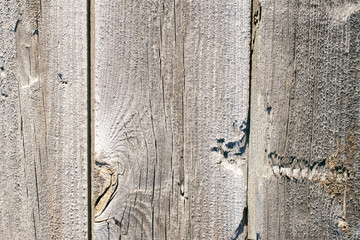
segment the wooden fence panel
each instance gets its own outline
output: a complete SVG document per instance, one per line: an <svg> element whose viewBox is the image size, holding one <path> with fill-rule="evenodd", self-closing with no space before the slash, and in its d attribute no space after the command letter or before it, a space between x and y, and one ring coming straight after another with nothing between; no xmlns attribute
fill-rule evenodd
<svg viewBox="0 0 360 240"><path fill-rule="evenodd" d="M243 238L246 234L246 209L247 149L249 84L250 1L231 0L227 1L173 1L124 1L96 0L95 11L95 165L94 188L95 212L94 239L216 239Z"/></svg>
<svg viewBox="0 0 360 240"><path fill-rule="evenodd" d="M89 215L88 176L88 143L94 142L95 161L93 181L94 239L349 239L360 239L360 150L360 82L358 76L360 63L360 5L357 1L323 0L306 1L263 0L195 1L187 0L141 1L95 0L92 62L94 74L93 91L95 119L93 125L89 125L88 106L89 56L89 1L0 1L0 183L1 239L85 239L89 237L88 228L93 219ZM89 126L93 128L94 139L88 135Z"/></svg>
<svg viewBox="0 0 360 240"><path fill-rule="evenodd" d="M249 239L360 239L360 177L359 173L360 95L359 67L360 53L360 4L355 1L304 1L262 0L253 4L253 44L251 94L251 124L249 170Z"/></svg>
<svg viewBox="0 0 360 240"><path fill-rule="evenodd" d="M30 1L0 1L0 130L1 134L0 171L0 218L0 239L87 239L88 229L87 168L87 12L86 1L47 1L34 0Z"/></svg>

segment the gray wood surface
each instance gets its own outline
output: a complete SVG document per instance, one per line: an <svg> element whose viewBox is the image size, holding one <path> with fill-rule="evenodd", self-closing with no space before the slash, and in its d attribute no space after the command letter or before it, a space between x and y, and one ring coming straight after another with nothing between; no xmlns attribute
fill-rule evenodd
<svg viewBox="0 0 360 240"><path fill-rule="evenodd" d="M87 34L86 1L39 1L0 1L0 143L1 147L0 156L0 239L87 239L88 210L87 197L87 55Z"/></svg>
<svg viewBox="0 0 360 240"><path fill-rule="evenodd" d="M359 171L360 97L359 65L360 55L360 5L358 1L300 1L264 0L253 4L253 42L251 96L251 120L249 174L249 239L360 239L360 178Z"/></svg>
<svg viewBox="0 0 360 240"><path fill-rule="evenodd" d="M130 1L110 0L50 1L32 0L28 1L0 1L0 190L0 239L89 239L88 224L93 224L93 239L270 239L360 239L360 83L358 74L360 70L360 2L355 0L252 0L198 0ZM89 96L93 99L94 122L89 121ZM93 166L89 165L88 156L90 143L94 152ZM89 188L88 166L93 167L92 189ZM93 216L89 216L89 192L92 192ZM90 3L93 23L89 26ZM90 66L93 74L87 74ZM90 89L89 77L93 77Z"/></svg>
<svg viewBox="0 0 360 240"><path fill-rule="evenodd" d="M95 165L94 187L95 213L94 233L95 239L243 239L246 234L246 193L247 161L246 154L249 89L250 1L201 1L124 1L96 0L95 13Z"/></svg>

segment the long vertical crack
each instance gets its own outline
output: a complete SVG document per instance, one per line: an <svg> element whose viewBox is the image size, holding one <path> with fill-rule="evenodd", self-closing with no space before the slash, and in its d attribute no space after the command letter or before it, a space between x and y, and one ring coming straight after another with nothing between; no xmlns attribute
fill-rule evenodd
<svg viewBox="0 0 360 240"><path fill-rule="evenodd" d="M248 106L248 117L247 122L248 120L247 131L247 144L251 143L250 142L249 139L250 139L251 109L250 111L251 105L251 90L252 70L252 65L253 45L253 29L252 25L253 11L253 0L251 0L250 13L251 14L250 21L250 44L249 42L250 47L249 68L249 79ZM249 162L248 162L247 166L246 181L246 190L247 188L246 195L246 208L248 208L249 194ZM248 146L247 162L249 160L250 156L249 151L250 153L250 147ZM245 230L247 231L245 239L246 238L247 239L249 235L249 230L250 226ZM247 220L246 225L248 225L248 221ZM244 215L243 218L244 220Z"/></svg>
<svg viewBox="0 0 360 240"><path fill-rule="evenodd" d="M252 105L251 101L252 95L251 96L252 90L253 67L254 49L256 35L256 31L261 17L261 8L259 0L251 0L250 13L251 14L250 21L250 46L249 69L249 85L248 116L247 137L248 152L247 157L248 164L247 165L247 181L246 206L249 212L249 218L253 209L249 206L249 199L252 197L249 197L251 187L249 183L250 181L249 175L250 173L249 169L250 153L250 143L251 121L251 109ZM253 231L255 227L250 224L254 221L250 221L246 217L247 223L246 221L247 228L246 239L251 240L256 240L252 238L249 238Z"/></svg>

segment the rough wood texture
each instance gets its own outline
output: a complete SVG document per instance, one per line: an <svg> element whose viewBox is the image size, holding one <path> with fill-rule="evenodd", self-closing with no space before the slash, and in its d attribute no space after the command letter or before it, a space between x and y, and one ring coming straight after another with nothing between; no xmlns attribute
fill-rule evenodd
<svg viewBox="0 0 360 240"><path fill-rule="evenodd" d="M246 153L247 137L250 24L250 2L237 0L225 1L171 1L124 1L96 0L95 13L96 83L95 92L95 171L94 184L95 218L94 230L96 239L241 239L246 235L246 209Z"/></svg>
<svg viewBox="0 0 360 240"><path fill-rule="evenodd" d="M251 99L251 125L249 171L249 239L360 239L360 168L359 155L360 113L360 84L359 77L360 63L360 6L358 1L301 1L263 0L253 5L253 41Z"/></svg>
<svg viewBox="0 0 360 240"><path fill-rule="evenodd" d="M0 140L1 149L0 156L0 218L0 239L87 239L87 233L87 115L87 46L86 1L33 1L0 1L0 10Z"/></svg>

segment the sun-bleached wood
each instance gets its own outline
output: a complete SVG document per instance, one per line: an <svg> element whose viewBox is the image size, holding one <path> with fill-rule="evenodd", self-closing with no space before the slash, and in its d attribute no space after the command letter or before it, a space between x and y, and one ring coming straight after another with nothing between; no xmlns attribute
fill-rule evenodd
<svg viewBox="0 0 360 240"><path fill-rule="evenodd" d="M31 1L0 1L0 130L1 134L0 143L1 147L0 156L0 213L1 217L0 228L0 239L87 239L88 207L87 190L87 24L86 1L62 1L58 0L48 1L33 0Z"/></svg>
<svg viewBox="0 0 360 240"><path fill-rule="evenodd" d="M360 82L359 78L360 44L360 4L355 1L326 1L322 0L308 1L261 0L253 3L253 42L251 96L251 121L249 171L249 239L285 239L359 239L360 235L360 176L359 148L360 120Z"/></svg>
<svg viewBox="0 0 360 240"><path fill-rule="evenodd" d="M250 1L235 0L225 1L170 1L126 1L100 0L95 3L95 159L94 191L95 211L94 239L243 239L246 234L246 202L248 107L249 93Z"/></svg>

